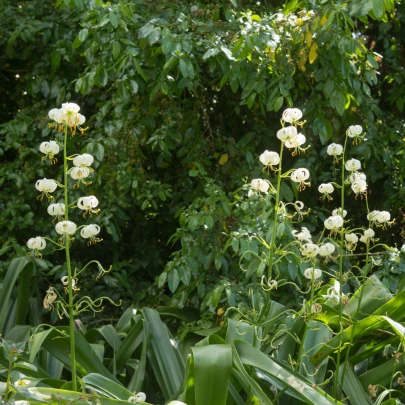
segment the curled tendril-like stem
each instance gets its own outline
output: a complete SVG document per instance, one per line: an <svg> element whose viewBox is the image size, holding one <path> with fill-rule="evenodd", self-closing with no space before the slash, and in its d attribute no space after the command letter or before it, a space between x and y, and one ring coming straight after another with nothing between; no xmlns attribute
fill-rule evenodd
<svg viewBox="0 0 405 405"><path fill-rule="evenodd" d="M88 262L81 270L77 272L75 268L75 272L74 277L76 277L82 273L90 264L95 263L96 263L99 271L99 273L96 278L96 280L98 280L103 276L108 273L112 270L112 266L110 266L106 271L103 267L100 263L100 262L96 260L91 260L93 261Z"/></svg>
<svg viewBox="0 0 405 405"><path fill-rule="evenodd" d="M90 297L86 296L84 297L83 297L76 303L75 308L74 314L77 315L81 313L86 311L101 312L103 309L102 305L104 300L108 301L111 304L115 306L121 306L122 302L121 300L117 303L116 303L108 297L100 297L93 301Z"/></svg>

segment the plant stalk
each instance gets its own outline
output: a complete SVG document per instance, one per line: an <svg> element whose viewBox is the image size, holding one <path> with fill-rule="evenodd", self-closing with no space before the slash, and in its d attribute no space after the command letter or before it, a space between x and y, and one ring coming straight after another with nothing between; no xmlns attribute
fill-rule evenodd
<svg viewBox="0 0 405 405"><path fill-rule="evenodd" d="M268 272L268 281L270 281L272 277L272 273L274 260L274 253L275 237L277 229L278 212L278 208L280 197L281 178L282 162L284 144L282 141L279 155L280 159L278 169L277 185L276 194L276 199L274 207L274 217L273 228L271 238L269 255ZM269 308L271 299L271 289L267 293L265 303L260 312L258 320L258 324L259 326L263 317L267 312Z"/></svg>
<svg viewBox="0 0 405 405"><path fill-rule="evenodd" d="M66 262L68 278L68 299L69 321L70 350L71 365L72 383L73 391L77 391L76 369L75 360L75 327L73 305L73 291L72 284L73 280L72 275L70 259L70 245L69 236L65 233L65 244ZM68 221L68 209L69 205L68 188L68 177L67 170L68 172L67 149L67 125L65 125L64 136L64 193L65 215L65 221Z"/></svg>
<svg viewBox="0 0 405 405"><path fill-rule="evenodd" d="M340 366L341 354L340 346L341 344L342 319L343 306L342 302L343 270L343 256L342 254L344 242L344 226L341 231L340 240L340 246L339 269L339 281L340 285L339 294L339 319L338 323L340 328L339 335L339 340L337 357L336 364L336 371L334 375L333 393L334 399L340 400L341 390L337 388L339 383L338 376L338 371ZM348 137L346 133L344 146L342 156L342 162L341 185L341 211L342 219L344 216L344 208L345 186L345 155Z"/></svg>

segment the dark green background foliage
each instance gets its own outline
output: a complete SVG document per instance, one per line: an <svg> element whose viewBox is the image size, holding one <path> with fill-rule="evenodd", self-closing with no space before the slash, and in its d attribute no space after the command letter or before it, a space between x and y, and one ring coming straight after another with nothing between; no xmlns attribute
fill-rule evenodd
<svg viewBox="0 0 405 405"><path fill-rule="evenodd" d="M360 159L368 177L370 209L389 209L397 224L379 237L400 247L403 241L404 159L403 115L405 84L403 38L404 5L388 0L351 1L347 7L336 1L292 1L287 4L267 1L167 1L143 0L103 2L99 0L49 0L3 1L1 6L0 63L0 188L0 251L4 267L11 258L22 253L28 237L55 234L44 203L38 202L34 182L41 177L61 179L60 165L42 164L38 144L53 137L46 112L66 101L79 103L90 130L69 140L70 153L87 152L95 156L95 175L87 193L97 195L102 210L95 220L102 228L103 243L91 248L76 240L72 254L75 265L96 258L106 266L113 265L113 271L96 286L93 275L80 282L83 289L142 305L172 304L198 306L210 315L227 293L228 304L235 304L262 272L254 262L247 274L240 271L239 256L250 247L229 236L232 232L255 232L261 226L268 230L270 222L252 223L264 207L260 201L246 202L246 190L238 190L247 182L262 175L258 155L266 149L280 150L276 135L282 110L290 106L302 109L307 122L303 129L311 148L296 159L286 153L285 168L308 167L313 187L299 194L289 181L282 186L282 197L286 202L298 198L313 210L307 226L316 233L337 202L321 203L316 189L320 183L338 179L326 147L329 142L342 143L347 125L360 124L367 130L367 141L349 148L351 156ZM49 249L37 265L38 297L63 274L63 259ZM346 205L354 224L365 225L364 202L350 194ZM291 264L286 273L295 279L298 269ZM279 228L280 237L288 237L286 228ZM83 189L73 193L83 196Z"/></svg>

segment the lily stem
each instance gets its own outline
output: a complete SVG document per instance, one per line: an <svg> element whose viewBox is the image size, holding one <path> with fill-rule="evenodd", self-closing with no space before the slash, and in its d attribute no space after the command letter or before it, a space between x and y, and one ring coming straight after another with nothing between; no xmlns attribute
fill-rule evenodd
<svg viewBox="0 0 405 405"><path fill-rule="evenodd" d="M72 284L73 280L70 259L70 243L69 236L65 233L65 244L66 262L68 277L68 295L69 325L70 347L71 369L73 391L77 391L76 367L75 360L75 327L73 305L73 291ZM68 176L67 172L68 170L67 147L67 125L65 125L64 136L64 192L65 214L65 221L68 221L69 202L68 189Z"/></svg>

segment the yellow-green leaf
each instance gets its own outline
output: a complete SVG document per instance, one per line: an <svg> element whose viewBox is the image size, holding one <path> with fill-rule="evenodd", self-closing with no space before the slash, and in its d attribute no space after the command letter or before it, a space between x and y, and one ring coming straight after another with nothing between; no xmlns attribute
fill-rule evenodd
<svg viewBox="0 0 405 405"><path fill-rule="evenodd" d="M220 158L218 163L222 166L222 165L226 165L224 164L228 161L229 157L228 153L223 154Z"/></svg>
<svg viewBox="0 0 405 405"><path fill-rule="evenodd" d="M309 63L312 64L316 59L318 55L317 52L318 46L316 42L314 42L311 46L309 54Z"/></svg>

